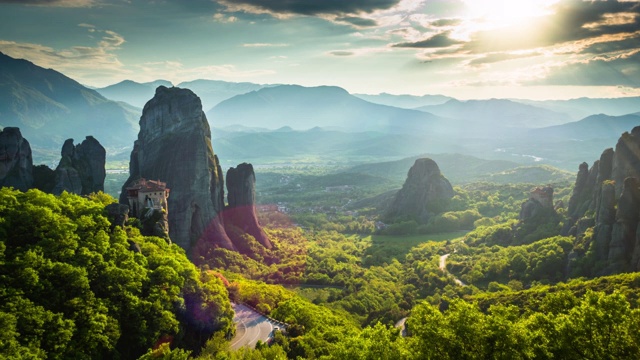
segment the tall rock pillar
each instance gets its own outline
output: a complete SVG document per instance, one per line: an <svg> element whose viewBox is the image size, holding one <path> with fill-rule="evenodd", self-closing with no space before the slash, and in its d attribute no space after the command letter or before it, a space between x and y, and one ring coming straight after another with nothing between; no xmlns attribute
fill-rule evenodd
<svg viewBox="0 0 640 360"><path fill-rule="evenodd" d="M130 167L130 177L124 185L120 202L126 204L126 188L136 180L142 178L165 182L171 190L171 195L168 200L169 216L169 234L172 241L182 247L190 254L194 248L220 247L235 249L224 229L221 214L224 208L224 183L222 173L217 156L213 153L210 128L202 108L201 100L191 91L187 89L160 86L156 90L155 96L145 105L140 121L140 131L131 154Z"/></svg>

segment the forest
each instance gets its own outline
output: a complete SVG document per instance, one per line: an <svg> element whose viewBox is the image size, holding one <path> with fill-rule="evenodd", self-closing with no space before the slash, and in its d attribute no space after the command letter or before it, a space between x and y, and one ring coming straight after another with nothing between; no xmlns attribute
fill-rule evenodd
<svg viewBox="0 0 640 360"><path fill-rule="evenodd" d="M247 255L219 248L192 262L179 247L161 238L141 236L138 222L133 217L122 227L110 223L106 208L117 200L102 192L85 197L64 193L58 197L33 190L22 192L7 188L0 189L0 242L1 319L3 330L0 352L4 358L241 359L331 358L340 359L537 359L541 358L586 359L633 358L640 355L640 311L638 307L640 276L634 273L592 277L588 258L567 274L568 257L576 245L575 237L557 235L567 218L565 208L537 216L531 223L519 220L520 207L528 197L533 184L468 183L454 186L454 195L446 210L423 225L407 218L376 229L378 210L365 199L383 189L374 181L348 195L359 208L346 207L344 193L324 193L322 208L311 207L313 190L288 197L289 212L259 212L260 222L274 246L265 250L250 236L246 237ZM260 343L253 349L231 350L229 342L235 332L231 303L243 303L289 325L286 332L275 332L272 343ZM573 186L566 182L558 182L553 195L567 204ZM303 186L316 181L318 190L325 188L326 175L301 180ZM259 188L264 200L279 190L275 180L270 188ZM405 329L394 326L400 319L406 319Z"/></svg>

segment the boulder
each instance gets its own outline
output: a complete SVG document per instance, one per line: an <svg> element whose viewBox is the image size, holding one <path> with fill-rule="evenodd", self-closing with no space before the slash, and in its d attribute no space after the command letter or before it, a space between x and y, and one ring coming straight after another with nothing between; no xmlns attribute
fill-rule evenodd
<svg viewBox="0 0 640 360"><path fill-rule="evenodd" d="M13 127L7 127L0 131L0 187L12 187L22 191L26 191L34 186L32 152L28 141L23 138L19 128Z"/></svg>

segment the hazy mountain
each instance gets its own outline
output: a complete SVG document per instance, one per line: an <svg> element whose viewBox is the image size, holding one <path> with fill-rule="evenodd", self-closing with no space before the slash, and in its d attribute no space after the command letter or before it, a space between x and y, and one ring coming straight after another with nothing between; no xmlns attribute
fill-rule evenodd
<svg viewBox="0 0 640 360"><path fill-rule="evenodd" d="M602 114L587 117L579 121L556 126L549 127L538 129L534 129L529 132L531 136L544 139L558 139L583 140L601 138L618 138L620 134L626 131L631 131L632 128L640 125L640 115L634 114L619 116L610 116Z"/></svg>
<svg viewBox="0 0 640 360"><path fill-rule="evenodd" d="M421 107L417 110L425 111L443 117L458 119L458 123L461 128L471 129L478 134L485 132L494 133L500 128L537 128L562 124L572 121L572 118L565 114L554 112L549 110L504 99L476 100L461 101L453 99L443 104Z"/></svg>
<svg viewBox="0 0 640 360"><path fill-rule="evenodd" d="M218 127L236 124L252 127L265 127L276 129L285 126L298 130L303 130L318 126L325 128L338 128L350 131L378 131L389 133L418 132L433 128L441 119L431 114L413 110L403 109L371 103L351 95L345 89L330 86L308 87L293 85L282 85L263 89L236 96L217 105L206 114L212 126Z"/></svg>
<svg viewBox="0 0 640 360"><path fill-rule="evenodd" d="M94 89L106 98L117 101L122 101L142 109L146 103L148 101L154 96L156 88L161 85L168 87L174 86L168 81L162 80L158 80L151 82L143 83L139 83L129 80L125 80L121 82L106 87Z"/></svg>
<svg viewBox="0 0 640 360"><path fill-rule="evenodd" d="M381 93L377 95L361 94L352 94L364 100L374 103L396 107L409 109L413 109L424 106L437 105L443 104L452 99L451 97L440 95L425 95L421 96L407 95L397 95L385 93Z"/></svg>
<svg viewBox="0 0 640 360"><path fill-rule="evenodd" d="M366 161L396 159L426 152L461 152L465 151L460 145L445 138L432 137L427 139L423 136L408 134L390 134L379 132L349 132L330 130L325 130L317 128L304 131L297 131L283 128L266 132L222 132L216 129L212 129L215 152L225 165L234 166L238 161L259 162L302 160L312 158L327 162L331 161L341 163L355 161Z"/></svg>
<svg viewBox="0 0 640 360"><path fill-rule="evenodd" d="M640 97L626 97L622 98L582 98L567 100L551 100L543 101L521 100L512 100L518 102L535 106L558 112L569 114L574 120L578 120L594 114L604 114L612 116L619 116L634 113L640 111Z"/></svg>
<svg viewBox="0 0 640 360"><path fill-rule="evenodd" d="M23 135L34 148L43 147L54 147L59 149L65 139L72 138L79 142L88 135L92 135L106 147L130 146L136 138L138 129L138 116L136 110L127 105L108 100L97 92L86 87L56 71L39 67L26 60L15 59L0 53L0 127L12 126L19 127Z"/></svg>
<svg viewBox="0 0 640 360"><path fill-rule="evenodd" d="M263 85L246 82L238 83L213 80L200 80L202 79L188 82L183 82L177 85L177 87L186 88L190 89L200 97L202 102L204 111L206 112L221 102L237 95L244 94L249 92L258 90L264 87L274 86L272 85Z"/></svg>

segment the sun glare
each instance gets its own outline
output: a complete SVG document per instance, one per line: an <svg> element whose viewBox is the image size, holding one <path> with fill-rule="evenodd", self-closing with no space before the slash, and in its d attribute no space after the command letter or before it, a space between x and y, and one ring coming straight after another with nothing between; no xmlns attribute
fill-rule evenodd
<svg viewBox="0 0 640 360"><path fill-rule="evenodd" d="M472 19L480 21L491 27L500 27L512 25L528 19L548 15L551 11L548 7L559 0L466 0L465 4L467 11L467 16Z"/></svg>

